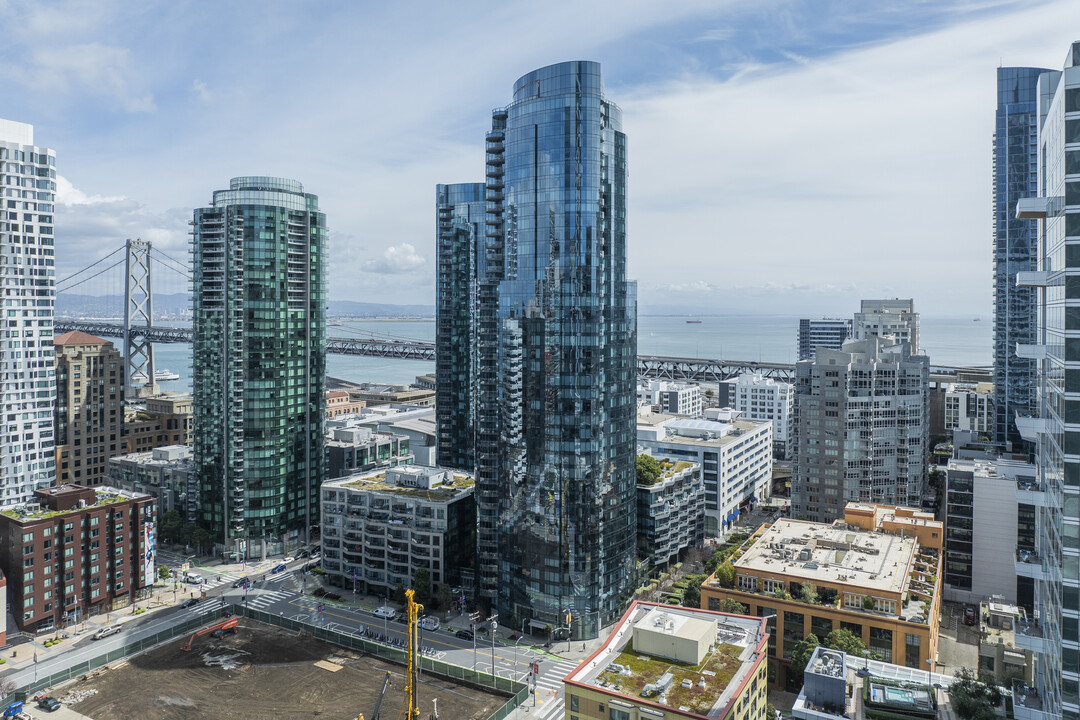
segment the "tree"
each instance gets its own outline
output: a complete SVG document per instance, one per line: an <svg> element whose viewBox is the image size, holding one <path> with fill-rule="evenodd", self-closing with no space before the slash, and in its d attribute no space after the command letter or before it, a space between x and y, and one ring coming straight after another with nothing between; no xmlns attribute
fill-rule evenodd
<svg viewBox="0 0 1080 720"><path fill-rule="evenodd" d="M636 480L637 484L648 485L653 485L662 476L662 470L658 460L648 455L640 454L637 457L636 470Z"/></svg>
<svg viewBox="0 0 1080 720"><path fill-rule="evenodd" d="M429 571L426 568L420 567L416 569L413 578L413 588L415 591L414 600L418 603L426 606L430 604L431 598L431 583Z"/></svg>
<svg viewBox="0 0 1080 720"><path fill-rule="evenodd" d="M749 610L748 606L731 598L725 598L720 601L718 608L720 612L744 615L748 614Z"/></svg>
<svg viewBox="0 0 1080 720"><path fill-rule="evenodd" d="M734 587L735 579L735 568L730 560L726 560L716 568L716 580L723 588L730 588Z"/></svg>
<svg viewBox="0 0 1080 720"><path fill-rule="evenodd" d="M159 580L166 581L171 578L171 572L168 566L162 565L157 567L157 575Z"/></svg>
<svg viewBox="0 0 1080 720"><path fill-rule="evenodd" d="M849 630L842 628L838 628L831 631L825 638L822 644L829 648L841 651L849 655L858 656L862 656L867 649L862 640Z"/></svg>
<svg viewBox="0 0 1080 720"><path fill-rule="evenodd" d="M162 514L159 525L159 534L163 540L174 542L180 541L181 537L181 529L183 525L183 519L179 511L175 510L171 510Z"/></svg>
<svg viewBox="0 0 1080 720"><path fill-rule="evenodd" d="M954 676L954 680L948 690L953 709L962 720L994 720L997 716L994 710L1001 701L1000 691L992 685L988 685L977 680L973 672L966 668L959 668Z"/></svg>
<svg viewBox="0 0 1080 720"><path fill-rule="evenodd" d="M405 595L405 588L400 584L395 587L394 592L393 598L396 603L404 605L407 599Z"/></svg>
<svg viewBox="0 0 1080 720"><path fill-rule="evenodd" d="M441 583L437 585L436 600L436 606L442 610L448 610L452 607L454 600L449 584L445 583Z"/></svg>
<svg viewBox="0 0 1080 720"><path fill-rule="evenodd" d="M774 720L777 716L777 711L775 707L772 703L767 703L766 710L766 716L767 720Z"/></svg>
<svg viewBox="0 0 1080 720"><path fill-rule="evenodd" d="M191 537L191 541L196 547L201 555L205 549L213 545L214 539L213 535L205 529L200 527L198 527L193 530Z"/></svg>
<svg viewBox="0 0 1080 720"><path fill-rule="evenodd" d="M697 608L701 608L701 601L700 588L701 584L706 578L706 576L697 574L687 574L684 579L687 585L684 591L682 602L682 606Z"/></svg>
<svg viewBox="0 0 1080 720"><path fill-rule="evenodd" d="M815 634L809 634L802 640L798 641L792 650L791 661L788 676L789 683L795 686L801 686L804 670L815 650L821 643Z"/></svg>

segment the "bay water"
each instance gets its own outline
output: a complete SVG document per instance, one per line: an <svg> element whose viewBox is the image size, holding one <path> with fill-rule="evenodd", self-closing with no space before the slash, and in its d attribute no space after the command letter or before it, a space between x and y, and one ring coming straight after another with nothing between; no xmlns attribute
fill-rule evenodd
<svg viewBox="0 0 1080 720"><path fill-rule="evenodd" d="M790 363L797 361L798 317L773 315L718 315L693 318L683 316L641 316L638 320L638 355L647 355ZM986 317L933 317L924 315L921 319L921 346L934 365L988 367L992 365L992 320ZM327 375L341 379L393 384L410 384L416 376L434 372L433 362L330 354L327 358ZM435 341L435 320L422 319L352 320L328 319L328 335L336 337L373 337ZM162 390L191 392L191 344L181 343L155 345L157 369L169 369L181 375L181 380L159 383Z"/></svg>

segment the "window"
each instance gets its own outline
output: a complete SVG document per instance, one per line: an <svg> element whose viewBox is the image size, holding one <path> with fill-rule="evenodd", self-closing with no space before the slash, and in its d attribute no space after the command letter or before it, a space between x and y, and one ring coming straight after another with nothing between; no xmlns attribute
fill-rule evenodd
<svg viewBox="0 0 1080 720"><path fill-rule="evenodd" d="M912 668L920 668L920 649L921 639L919 635L907 633L905 635L905 665Z"/></svg>

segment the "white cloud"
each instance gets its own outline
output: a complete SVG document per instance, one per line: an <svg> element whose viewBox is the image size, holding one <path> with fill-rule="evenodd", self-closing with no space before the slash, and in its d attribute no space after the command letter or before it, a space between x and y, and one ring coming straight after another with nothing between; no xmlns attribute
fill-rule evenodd
<svg viewBox="0 0 1080 720"><path fill-rule="evenodd" d="M192 84L191 89L192 93L202 102L209 102L212 98L212 94L205 83L199 79L195 79Z"/></svg>
<svg viewBox="0 0 1080 720"><path fill-rule="evenodd" d="M92 205L106 203L114 203L126 200L124 196L113 196L89 195L74 187L70 181L63 176L58 175L56 181L57 185L56 200L58 204L67 206L76 205Z"/></svg>
<svg viewBox="0 0 1080 720"><path fill-rule="evenodd" d="M409 272L425 265L427 260L416 252L414 246L408 243L400 243L399 245L386 248L381 257L373 260L366 261L363 266L364 270L368 272L394 274Z"/></svg>

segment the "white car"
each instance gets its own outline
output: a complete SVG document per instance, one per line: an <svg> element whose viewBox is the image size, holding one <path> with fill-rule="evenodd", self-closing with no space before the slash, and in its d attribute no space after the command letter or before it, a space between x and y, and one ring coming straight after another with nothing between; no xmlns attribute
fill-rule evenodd
<svg viewBox="0 0 1080 720"><path fill-rule="evenodd" d="M377 617L387 619L391 619L395 616L396 612L394 609L387 606L383 606L375 610L373 614Z"/></svg>

